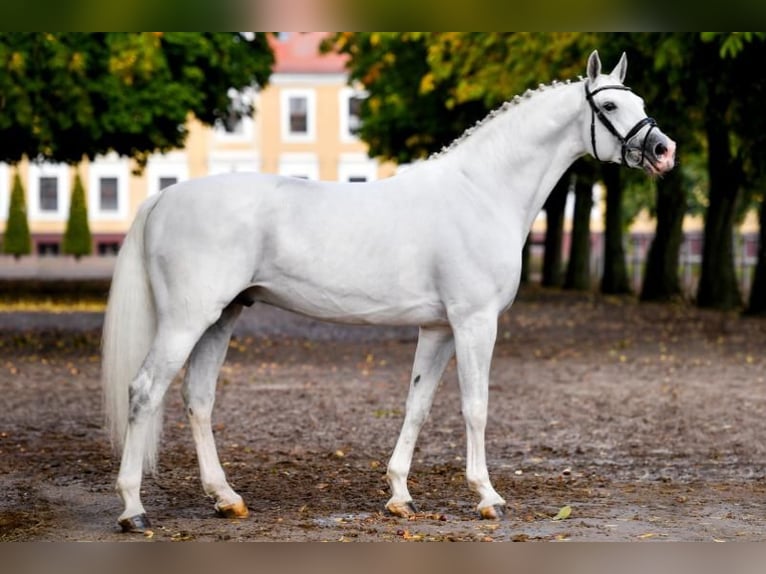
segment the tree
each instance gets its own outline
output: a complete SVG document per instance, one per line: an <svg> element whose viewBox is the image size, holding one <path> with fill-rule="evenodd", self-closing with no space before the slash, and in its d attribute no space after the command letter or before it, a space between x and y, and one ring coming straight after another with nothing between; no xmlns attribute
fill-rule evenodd
<svg viewBox="0 0 766 574"><path fill-rule="evenodd" d="M569 257L564 284L564 289L581 290L589 290L591 286L590 269L590 221L593 204L593 182L594 170L591 162L586 160L580 160L573 167L575 197Z"/></svg>
<svg viewBox="0 0 766 574"><path fill-rule="evenodd" d="M746 313L752 315L766 315L766 197L761 202L760 208L759 225L759 238L757 260Z"/></svg>
<svg viewBox="0 0 766 574"><path fill-rule="evenodd" d="M762 69L762 62L766 54L766 33L703 33L695 45L693 65L696 71L705 112L704 123L706 137L709 181L708 205L705 221L702 269L697 296L697 304L703 307L730 309L739 307L742 303L734 263L733 226L742 212L747 189L760 188L766 163L764 156L766 152L765 121L762 112L762 103L766 95L766 77ZM712 77L716 78L715 83L708 80Z"/></svg>
<svg viewBox="0 0 766 574"><path fill-rule="evenodd" d="M643 70L651 70L652 74L634 74L629 82L651 103L649 112L661 126L667 126L671 136L677 143L677 167L657 182L654 191L654 201L651 207L656 220L656 230L648 252L640 298L644 301L668 301L680 295L679 258L683 237L682 226L688 205L688 191L691 187L687 170L690 157L700 151L698 126L702 123L700 108L697 104L698 96L697 81L691 61L694 46L697 41L697 34L633 33L622 39L630 43L624 47L630 51L631 67Z"/></svg>
<svg viewBox="0 0 766 574"><path fill-rule="evenodd" d="M252 113L252 104L230 97L230 90L241 91L249 86L266 84L273 64L273 55L264 34L216 33L47 33L13 32L0 34L0 88L2 112L0 116L0 161L16 163L24 157L76 164L85 156L91 159L111 151L133 158L143 166L151 153L183 147L187 133L186 126L190 113L206 125Z"/></svg>
<svg viewBox="0 0 766 574"><path fill-rule="evenodd" d="M686 195L683 185L684 181L682 171L677 168L657 182L655 215L657 220L655 234L650 245L640 296L641 301L665 301L680 297L682 293L679 272L680 249L683 241L683 218L686 208Z"/></svg>
<svg viewBox="0 0 766 574"><path fill-rule="evenodd" d="M732 142L738 160L734 163L741 168L742 184L741 206L737 211L742 212L753 205L759 205L759 242L756 267L745 312L751 315L766 315L766 194L762 193L766 185L766 120L762 112L762 104L766 94L766 75L762 72L760 63L766 55L766 33L755 33L704 34L703 38L719 46L721 57L732 71L732 75L742 79L743 85L734 88L737 93L736 101L732 102L729 118L737 137Z"/></svg>
<svg viewBox="0 0 766 574"><path fill-rule="evenodd" d="M766 197L761 200L759 222L759 243L756 267L750 293L748 305L746 310L747 314L754 315L766 315Z"/></svg>
<svg viewBox="0 0 766 574"><path fill-rule="evenodd" d="M31 240L27 216L25 195L22 183L19 175L17 171L14 178L4 239L3 248L5 253L14 255L17 260L23 255L31 254Z"/></svg>
<svg viewBox="0 0 766 574"><path fill-rule="evenodd" d="M627 294L631 291L628 279L623 242L623 217L620 166L613 164L601 164L601 171L604 185L606 189L606 207L604 237L604 268L601 283L601 292L607 294Z"/></svg>
<svg viewBox="0 0 766 574"><path fill-rule="evenodd" d="M572 172L568 170L560 179L545 202L544 209L546 213L546 229L544 243L544 251L542 275L542 285L549 287L561 286L563 282L562 267L562 246L564 226L564 215L567 199L572 181Z"/></svg>
<svg viewBox="0 0 766 574"><path fill-rule="evenodd" d="M434 89L431 67L428 57L429 45L438 34L417 32L401 33L338 33L323 44L323 48L350 55L348 66L351 82L361 82L368 94L361 107L362 124L358 136L368 144L369 155L404 163L423 158L449 144L468 127L483 117L489 109L480 101L458 102L449 95L454 88L455 78L443 78L438 89Z"/></svg>
<svg viewBox="0 0 766 574"><path fill-rule="evenodd" d="M83 255L89 255L92 251L92 240L88 222L87 207L85 199L85 193L79 173L77 173L74 180L72 195L69 210L69 214L62 244L62 249L64 253L74 255L77 260Z"/></svg>

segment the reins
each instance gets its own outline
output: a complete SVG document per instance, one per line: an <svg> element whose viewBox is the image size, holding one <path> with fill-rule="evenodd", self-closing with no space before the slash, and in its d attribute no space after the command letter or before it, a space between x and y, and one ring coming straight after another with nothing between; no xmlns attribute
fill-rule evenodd
<svg viewBox="0 0 766 574"><path fill-rule="evenodd" d="M628 145L631 139L646 125L650 126L641 146L641 158L638 165L642 165L646 157L646 147L651 131L657 127L656 121L652 118L647 116L635 124L624 137L619 132L611 122L604 114L602 109L597 106L593 98L597 93L610 89L628 91L632 92L631 88L621 85L611 85L603 86L593 91L589 90L589 82L585 81L585 90L586 98L591 108L592 113L591 126L591 139L594 157L600 161L597 151L595 129L596 125L595 120L597 116L601 122L615 137L621 144L621 158L623 164L628 165L627 159L626 155L629 149ZM650 163L655 163L649 158Z"/></svg>

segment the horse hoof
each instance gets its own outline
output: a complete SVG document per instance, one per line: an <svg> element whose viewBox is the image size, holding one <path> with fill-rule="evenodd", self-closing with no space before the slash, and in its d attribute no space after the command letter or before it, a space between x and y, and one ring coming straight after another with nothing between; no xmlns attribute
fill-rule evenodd
<svg viewBox="0 0 766 574"><path fill-rule="evenodd" d="M241 500L232 504L220 506L216 504L216 511L221 517L233 519L244 519L249 515L249 511L244 502Z"/></svg>
<svg viewBox="0 0 766 574"><path fill-rule="evenodd" d="M151 524L146 514L143 513L132 517L122 519L118 521L123 533L143 533L151 528Z"/></svg>
<svg viewBox="0 0 766 574"><path fill-rule="evenodd" d="M501 518L505 515L506 511L505 505L501 504L492 505L478 509L480 515L482 519L492 520Z"/></svg>
<svg viewBox="0 0 766 574"><path fill-rule="evenodd" d="M386 510L391 514L403 518L407 518L417 513L418 511L413 501L410 501L402 503L390 503L386 505Z"/></svg>

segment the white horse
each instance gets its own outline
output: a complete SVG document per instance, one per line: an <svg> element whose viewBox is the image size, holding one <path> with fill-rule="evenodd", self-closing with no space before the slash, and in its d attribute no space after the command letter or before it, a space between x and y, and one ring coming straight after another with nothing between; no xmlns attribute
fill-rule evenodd
<svg viewBox="0 0 766 574"><path fill-rule="evenodd" d="M603 74L597 52L588 59L586 79L544 86L506 103L440 153L392 178L364 184L317 182L259 174L229 174L201 178L172 186L143 203L119 253L108 304L103 335L103 383L107 415L115 444L123 449L117 487L125 508L118 521L124 531L141 531L150 526L139 494L144 466L155 469L164 394L174 377L188 360L182 391L198 455L202 485L222 516L243 518L249 513L241 497L228 484L214 445L211 420L217 378L235 322L243 306L259 301L314 317L338 322L420 326L404 422L386 472L392 496L385 506L392 514L405 517L416 511L406 485L416 439L429 412L437 385L450 358L456 354L467 441L466 482L480 499L477 508L483 518L497 518L506 503L491 485L485 460L484 437L488 404L488 379L499 314L513 303L520 279L522 245L549 192L570 165L585 154L662 174L674 166L675 145L645 114L642 100L622 84L627 66L625 54L610 75Z"/></svg>

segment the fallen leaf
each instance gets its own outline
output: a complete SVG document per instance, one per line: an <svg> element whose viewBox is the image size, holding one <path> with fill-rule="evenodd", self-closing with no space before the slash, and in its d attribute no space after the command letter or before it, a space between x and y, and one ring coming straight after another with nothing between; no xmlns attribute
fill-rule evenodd
<svg viewBox="0 0 766 574"><path fill-rule="evenodd" d="M568 518L571 514L572 510L569 505L565 505L559 509L558 513L553 518L553 520L563 520Z"/></svg>

